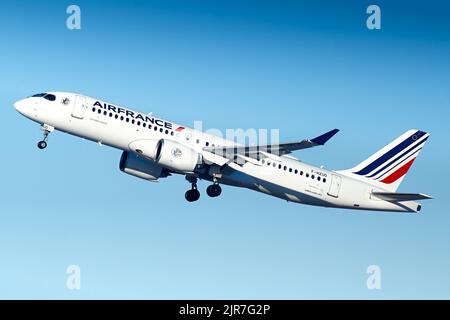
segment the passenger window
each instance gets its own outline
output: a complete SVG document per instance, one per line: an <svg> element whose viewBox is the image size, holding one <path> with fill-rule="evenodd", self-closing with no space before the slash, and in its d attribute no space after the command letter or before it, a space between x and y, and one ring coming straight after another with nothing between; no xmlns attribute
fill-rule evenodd
<svg viewBox="0 0 450 320"><path fill-rule="evenodd" d="M298 170L296 168L294 172L296 175L298 172Z"/></svg>

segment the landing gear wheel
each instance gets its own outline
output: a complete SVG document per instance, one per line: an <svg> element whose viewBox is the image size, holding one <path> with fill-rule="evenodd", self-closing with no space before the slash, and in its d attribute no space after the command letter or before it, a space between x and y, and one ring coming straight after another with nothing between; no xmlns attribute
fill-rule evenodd
<svg viewBox="0 0 450 320"><path fill-rule="evenodd" d="M47 142L45 141L39 141L37 145L40 150L41 148L41 150L46 148L47 146Z"/></svg>
<svg viewBox="0 0 450 320"><path fill-rule="evenodd" d="M194 189L189 190L185 193L185 197L188 202L192 202L197 201L200 197L200 192L195 188L196 189L192 188Z"/></svg>
<svg viewBox="0 0 450 320"><path fill-rule="evenodd" d="M207 187L206 191L208 195L208 196L213 197L217 197L221 194L222 190L219 184L214 184Z"/></svg>
<svg viewBox="0 0 450 320"><path fill-rule="evenodd" d="M191 183L191 189L189 190L185 193L185 197L188 202L192 202L197 201L200 197L200 193L197 189L197 177L193 176L190 176L186 175L185 179Z"/></svg>
<svg viewBox="0 0 450 320"><path fill-rule="evenodd" d="M51 126L46 124L42 124L41 127L42 132L43 130L43 140L39 141L37 145L40 150L45 149L47 146L47 142L49 134L54 131L54 127Z"/></svg>

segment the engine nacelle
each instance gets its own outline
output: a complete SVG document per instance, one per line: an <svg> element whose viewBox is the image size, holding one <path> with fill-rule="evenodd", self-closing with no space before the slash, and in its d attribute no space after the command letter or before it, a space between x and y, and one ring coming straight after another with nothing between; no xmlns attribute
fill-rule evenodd
<svg viewBox="0 0 450 320"><path fill-rule="evenodd" d="M160 140L148 139L140 139L142 140L137 140L130 143L129 146L130 150L136 152L136 153L153 160L155 160L158 147Z"/></svg>
<svg viewBox="0 0 450 320"><path fill-rule="evenodd" d="M155 181L162 177L166 177L170 174L166 170L154 162L150 160L136 154L129 152L124 151L121 157L119 167L121 171L136 177L151 181Z"/></svg>
<svg viewBox="0 0 450 320"><path fill-rule="evenodd" d="M197 165L201 163L201 155L196 151L186 146L174 141L169 140L161 139L158 143L156 154L155 162L160 165L177 172L193 172Z"/></svg>

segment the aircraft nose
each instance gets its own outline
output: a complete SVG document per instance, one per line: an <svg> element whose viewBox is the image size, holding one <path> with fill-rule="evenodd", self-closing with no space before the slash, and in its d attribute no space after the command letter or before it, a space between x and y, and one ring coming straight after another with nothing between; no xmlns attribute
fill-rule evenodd
<svg viewBox="0 0 450 320"><path fill-rule="evenodd" d="M19 113L24 114L26 108L27 100L28 99L23 99L14 103L14 107Z"/></svg>

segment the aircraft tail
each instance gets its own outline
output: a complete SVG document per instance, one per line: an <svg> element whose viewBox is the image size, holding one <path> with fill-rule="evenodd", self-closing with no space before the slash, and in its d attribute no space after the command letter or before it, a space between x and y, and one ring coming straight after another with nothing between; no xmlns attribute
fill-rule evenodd
<svg viewBox="0 0 450 320"><path fill-rule="evenodd" d="M430 134L426 132L418 130L409 130L386 146L353 168L346 170L340 171L342 174L368 182L391 192L395 192L398 188L411 166L426 142Z"/></svg>

